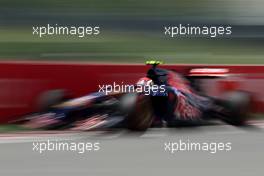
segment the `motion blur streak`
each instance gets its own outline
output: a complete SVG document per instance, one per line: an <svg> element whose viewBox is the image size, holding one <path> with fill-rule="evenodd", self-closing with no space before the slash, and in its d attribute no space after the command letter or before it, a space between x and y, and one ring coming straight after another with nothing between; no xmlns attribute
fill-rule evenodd
<svg viewBox="0 0 264 176"><path fill-rule="evenodd" d="M263 10L264 6L263 2L259 0L246 1L242 0L215 0L211 1L205 0L199 1L191 0L187 1L183 0L178 0L174 1L168 0L161 1L157 0L126 1L112 0L105 1L101 0L90 0L86 1L80 0L73 1L69 0L60 1L56 0L37 1L31 0L15 0L11 1L7 0L0 1L0 58L9 59L74 60L118 61L123 62L141 62L147 58L161 58L168 63L263 63L264 52L262 48L264 33L264 14ZM216 25L232 26L232 35L215 39L209 40L205 37L192 38L170 39L163 35L163 30L164 26L174 26L180 24L188 24L196 26L218 26ZM82 38L71 36L50 36L46 38L37 38L32 35L32 26L46 26L47 24L56 25L69 26L73 25L80 26L90 25L99 26L101 31L99 35L86 38Z"/></svg>

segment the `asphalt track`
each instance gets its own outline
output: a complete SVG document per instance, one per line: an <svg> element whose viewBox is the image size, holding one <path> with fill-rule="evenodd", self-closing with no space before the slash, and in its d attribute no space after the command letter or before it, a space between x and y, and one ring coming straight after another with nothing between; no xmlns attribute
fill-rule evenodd
<svg viewBox="0 0 264 176"><path fill-rule="evenodd" d="M232 175L244 176L263 175L264 171L264 122L260 121L258 122L252 122L252 126L241 128L226 125L191 127L193 128L161 129L151 129L144 133L130 133L126 131L112 131L90 132L54 131L50 132L42 131L35 132L5 133L0 134L0 176L15 175L19 176L24 175L34 176L39 175L71 176L80 175L98 176L103 175L107 176L114 175L129 175L133 176L138 175L157 175L161 176L168 175ZM33 150L33 142L47 141L47 140L71 142L100 142L100 151L90 151L80 154L75 151L48 151L41 153ZM164 143L173 142L179 142L179 140L185 141L206 142L230 142L233 148L229 151L218 151L214 154L207 151L177 151L173 153L166 152Z"/></svg>

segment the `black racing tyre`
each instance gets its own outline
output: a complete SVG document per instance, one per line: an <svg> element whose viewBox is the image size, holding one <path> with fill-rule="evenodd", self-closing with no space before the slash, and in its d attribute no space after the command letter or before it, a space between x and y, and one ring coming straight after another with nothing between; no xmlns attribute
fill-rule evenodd
<svg viewBox="0 0 264 176"><path fill-rule="evenodd" d="M224 102L223 105L228 115L222 119L225 122L232 125L238 126L245 125L246 121L248 120L249 116L251 101L251 97L250 93L243 91L232 91L225 93L222 97Z"/></svg>
<svg viewBox="0 0 264 176"><path fill-rule="evenodd" d="M132 103L130 106L131 107L128 111L127 109L127 115L125 120L125 124L128 129L134 131L144 131L148 129L151 125L153 121L153 110L152 106L151 97L149 96L143 95L139 95L135 94L133 95L130 97L131 99L134 98L132 96L136 96L137 97L134 97L135 101L133 105Z"/></svg>
<svg viewBox="0 0 264 176"><path fill-rule="evenodd" d="M50 90L45 92L41 94L37 100L37 105L36 109L41 112L41 111L45 111L49 109L52 106L61 103L66 100L67 100L66 93L66 91L62 89L58 89L54 90Z"/></svg>

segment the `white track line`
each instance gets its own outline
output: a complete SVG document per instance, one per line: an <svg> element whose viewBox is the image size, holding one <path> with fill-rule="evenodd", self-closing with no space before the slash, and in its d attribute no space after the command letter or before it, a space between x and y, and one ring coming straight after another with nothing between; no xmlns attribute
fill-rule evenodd
<svg viewBox="0 0 264 176"><path fill-rule="evenodd" d="M0 144L11 143L18 143L37 142L50 140L51 141L73 140L77 140L84 139L84 140L91 139L114 139L126 134L125 129L120 131L91 131L87 132L79 131L36 131L24 132L4 133L0 134ZM205 130L205 133L208 128L210 134L236 134L245 133L245 131L237 129L229 125L218 125L216 126L204 126L198 127ZM139 136L141 138L160 138L168 136L171 132L171 130L166 128L160 129L156 129L154 128ZM251 121L249 124L257 127L258 128L264 128L264 121ZM221 130L224 128L225 130ZM179 132L181 133L181 129ZM214 130L215 127L215 132Z"/></svg>

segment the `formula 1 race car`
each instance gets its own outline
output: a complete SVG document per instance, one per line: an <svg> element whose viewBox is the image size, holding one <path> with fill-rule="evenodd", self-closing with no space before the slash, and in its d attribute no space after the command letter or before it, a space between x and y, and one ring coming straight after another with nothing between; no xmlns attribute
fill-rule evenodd
<svg viewBox="0 0 264 176"><path fill-rule="evenodd" d="M200 69L190 70L188 75L182 75L172 70L161 69L157 66L162 63L158 61L148 61L147 64L152 66L147 72L146 76L140 79L135 85L129 86L125 89L121 91L106 90L88 94L89 95L71 99L66 97L64 90L52 90L43 94L40 99L41 110L20 119L15 122L23 125L24 127L40 129L57 129L88 130L118 128L127 128L133 130L145 130L151 127L175 127L184 124L195 124L203 121L216 120L220 120L232 125L244 125L248 117L251 101L251 96L248 92L240 91L239 90L227 92L219 98L211 97L206 95L199 86L199 82L196 80L197 76L202 77L210 76L217 77L226 74L221 70L209 70L205 71Z"/></svg>

